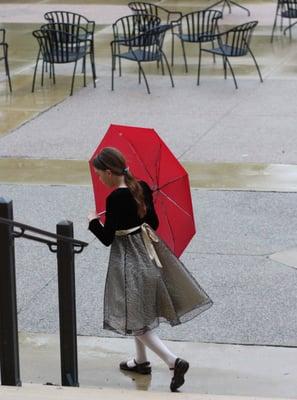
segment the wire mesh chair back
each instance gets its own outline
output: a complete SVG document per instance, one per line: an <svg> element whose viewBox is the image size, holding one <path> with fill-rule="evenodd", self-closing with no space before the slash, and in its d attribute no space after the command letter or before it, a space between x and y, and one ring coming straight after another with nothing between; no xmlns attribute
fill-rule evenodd
<svg viewBox="0 0 297 400"><path fill-rule="evenodd" d="M88 51L88 38L87 40L88 33L84 28L77 25L66 24L64 25L51 23L41 26L40 30L33 31L33 35L38 41L42 57L45 62L54 63L66 63L73 62L85 56Z"/></svg>
<svg viewBox="0 0 297 400"><path fill-rule="evenodd" d="M131 41L130 50L136 54L141 55L141 61L143 62L156 60L160 60L162 56L162 49L166 32L166 31L172 27L169 25L163 25L154 28L144 33L139 36L137 42L137 46L133 38Z"/></svg>
<svg viewBox="0 0 297 400"><path fill-rule="evenodd" d="M79 14L66 11L51 11L44 14L44 18L50 23L53 23L65 25L66 24L83 26L88 32L93 34L95 29L95 22L88 19L82 15Z"/></svg>
<svg viewBox="0 0 297 400"><path fill-rule="evenodd" d="M129 5L128 6L134 13L139 14L144 14L155 15L161 18L162 21L166 22L166 24L169 24L170 20L170 15L172 14L176 14L162 7L155 4L144 2L131 2L127 4Z"/></svg>
<svg viewBox="0 0 297 400"><path fill-rule="evenodd" d="M297 0L278 0L280 1L281 11L280 15L284 18L297 18Z"/></svg>
<svg viewBox="0 0 297 400"><path fill-rule="evenodd" d="M181 17L180 21L179 30L179 35L182 40L189 42L193 42L208 41L213 40L213 36L217 33L217 27L218 21L223 15L221 11L215 10L201 10L203 11L198 11L187 14Z"/></svg>
<svg viewBox="0 0 297 400"><path fill-rule="evenodd" d="M132 45L131 44L131 39L135 38L135 45L137 45L138 38L137 37L143 33L148 31L160 25L161 19L155 15L141 14L135 14L127 16L118 19L113 25L114 40L121 40L124 46L126 40L128 46Z"/></svg>
<svg viewBox="0 0 297 400"><path fill-rule="evenodd" d="M247 54L250 49L249 48L250 43L253 32L259 21L253 21L246 23L237 26L225 32L218 36L218 42L222 52L226 54L231 57L243 56Z"/></svg>

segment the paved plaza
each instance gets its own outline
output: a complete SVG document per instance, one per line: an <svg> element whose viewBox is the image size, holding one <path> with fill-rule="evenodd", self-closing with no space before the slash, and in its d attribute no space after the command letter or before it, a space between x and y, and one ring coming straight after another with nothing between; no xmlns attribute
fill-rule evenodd
<svg viewBox="0 0 297 400"><path fill-rule="evenodd" d="M224 81L221 59L213 65L211 57L203 57L200 87L196 86L197 60L197 47L188 48L189 73L185 74L180 46L176 43L176 57L173 72L175 87L171 88L169 78L152 66L146 69L151 91L151 96L137 81L137 71L133 65L124 64L121 79L116 75L114 92L110 90L110 54L109 43L112 38L111 24L119 16L130 14L125 1L114 1L109 4L93 0L84 3L65 1L58 8L76 11L96 20L96 47L97 89L93 88L89 69L87 88L82 88L82 77L78 74L73 96L69 97L71 68L63 67L57 71L57 82L55 86L46 78L43 89L38 78L35 94L30 91L37 47L30 32L41 25L44 12L59 6L52 1L0 1L0 27L6 27L10 54L13 92L10 96L4 75L0 75L0 196L14 201L14 217L18 221L54 232L59 221L67 219L73 221L76 238L90 243L83 253L76 256L77 313L81 367L81 385L158 391L166 392L168 379L163 365L153 356L157 372L150 383L117 374L118 362L132 353L132 341L102 330L102 304L105 276L109 250L95 240L87 228L87 213L94 205L87 161L111 123L154 128L189 171L197 233L181 258L213 300L213 307L196 319L175 328L162 324L158 331L162 338L188 356L193 367L189 383L184 392L232 395L294 398L297 394L296 374L297 320L297 254L296 235L297 147L295 94L297 90L297 29L293 27L293 37L291 41L277 29L274 44L269 43L276 3L269 1L241 2L251 10L251 17L238 7L232 7L232 14L226 13L222 22L224 28L250 20L260 20L251 45L259 64L265 81L261 84L251 58L238 59L233 63L239 87L235 90L231 75ZM18 312L24 382L44 383L48 381L59 384L56 363L51 359L56 352L58 327L58 308L56 258L44 245L16 238ZM211 3L206 2L163 0L162 5L186 13ZM99 374L101 360L100 356L104 359L106 374ZM49 374L41 362L44 357L48 360ZM165 48L170 55L170 39L166 38ZM32 366L30 357L32 353L39 373Z"/></svg>

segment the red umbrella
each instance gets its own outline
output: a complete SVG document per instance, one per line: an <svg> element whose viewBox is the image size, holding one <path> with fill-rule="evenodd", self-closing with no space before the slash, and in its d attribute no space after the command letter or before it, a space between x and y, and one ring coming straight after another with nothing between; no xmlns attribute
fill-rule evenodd
<svg viewBox="0 0 297 400"><path fill-rule="evenodd" d="M94 172L92 165L93 158L105 147L114 147L121 151L127 161L127 165L134 176L139 180L144 180L150 186L153 191L154 203L159 219L159 227L157 231L158 235L164 240L172 251L179 257L182 253L195 233L195 227L188 174L184 168L153 129L127 126L111 125L110 127L89 161L95 197L96 209L98 213L105 211L105 199L111 190L102 184L98 177Z"/></svg>

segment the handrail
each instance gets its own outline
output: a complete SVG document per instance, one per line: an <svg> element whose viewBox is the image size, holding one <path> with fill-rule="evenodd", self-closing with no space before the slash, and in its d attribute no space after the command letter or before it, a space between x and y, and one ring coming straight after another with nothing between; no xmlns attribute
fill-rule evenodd
<svg viewBox="0 0 297 400"><path fill-rule="evenodd" d="M72 243L74 247L80 247L84 248L84 247L88 246L88 243L75 239L61 235L56 234L28 225L17 222L16 221L0 217L0 223L1 223L15 227L20 228L21 232L14 231L15 237L23 237L32 240L37 241L51 245L56 244L51 241L47 241L45 239L30 235L26 235L24 231L28 231L36 233L40 235L45 236L59 240Z"/></svg>
<svg viewBox="0 0 297 400"><path fill-rule="evenodd" d="M60 346L61 378L62 386L79 386L78 376L77 345L76 312L75 289L75 255L82 252L88 243L73 238L73 222L66 220L60 221L56 226L56 234L35 227L13 221L13 202L0 197L0 258L1 262L0 275L0 359L1 385L21 386L19 355L18 328L16 287L15 248L15 238L23 238L47 244L51 253L56 253L57 263L57 278L58 284L59 306Z"/></svg>

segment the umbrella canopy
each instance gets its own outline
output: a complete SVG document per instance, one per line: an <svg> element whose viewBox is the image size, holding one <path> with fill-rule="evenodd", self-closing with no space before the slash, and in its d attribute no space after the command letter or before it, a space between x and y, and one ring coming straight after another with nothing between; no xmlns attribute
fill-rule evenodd
<svg viewBox="0 0 297 400"><path fill-rule="evenodd" d="M112 190L103 185L95 173L91 162L104 147L116 147L124 156L131 172L138 180L143 180L150 186L153 191L154 203L159 220L159 227L157 231L158 235L163 239L176 256L180 256L195 233L195 227L188 174L184 168L179 162L159 136L153 129L127 126L111 125L89 161L95 197L96 209L98 213L105 211L105 199Z"/></svg>

